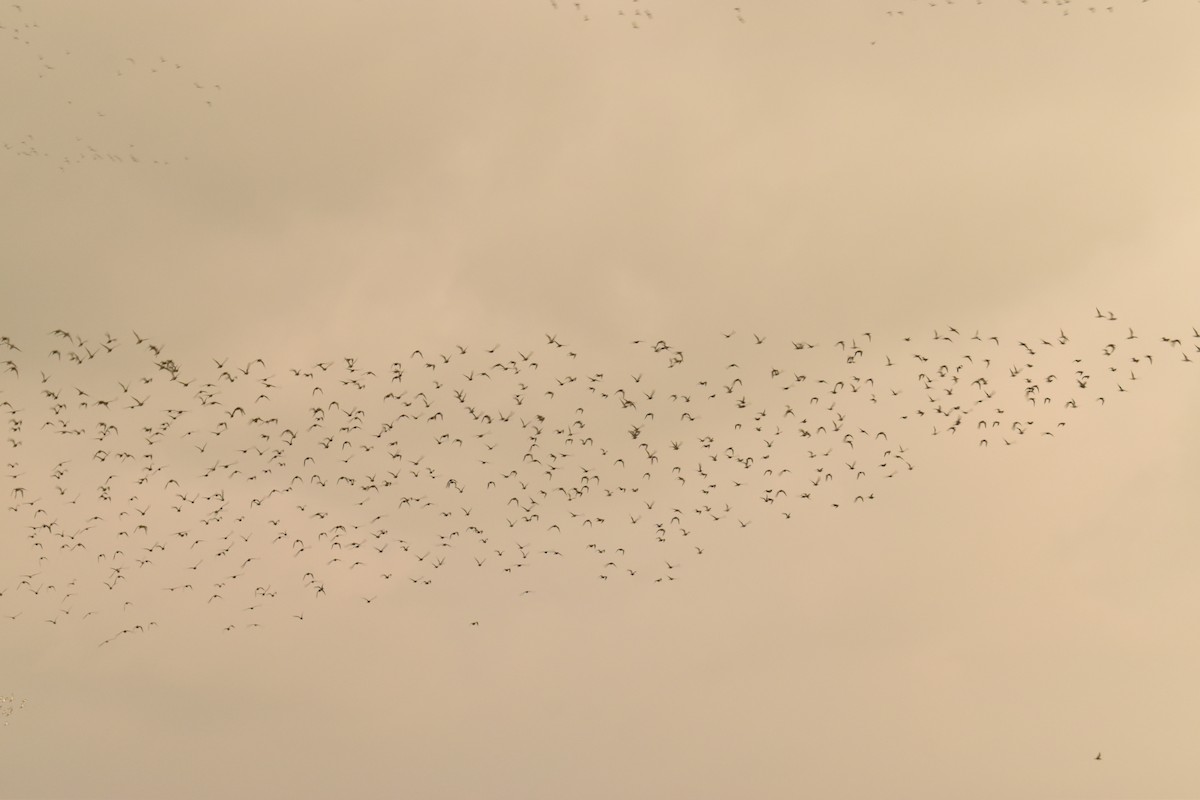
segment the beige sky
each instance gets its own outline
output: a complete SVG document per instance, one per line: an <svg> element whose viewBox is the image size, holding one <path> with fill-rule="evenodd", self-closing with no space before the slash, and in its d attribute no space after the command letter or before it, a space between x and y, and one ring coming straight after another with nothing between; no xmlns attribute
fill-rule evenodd
<svg viewBox="0 0 1200 800"><path fill-rule="evenodd" d="M30 0L0 9L1 334L22 345L22 377L0 376L0 399L45 411L39 378L60 327L98 343L110 331L130 354L136 329L203 381L216 378L210 357L241 364L261 356L273 372L356 355L385 381L390 362L469 348L537 351L536 387L571 370L620 382L639 370L661 385L660 405L683 377L726 382L737 360L754 406L769 368L799 356L787 341L819 342L810 373L893 381L879 360L894 358L908 393L853 423L903 431L915 470L872 486L879 498L848 509L798 507L790 520L750 498L731 501L753 525L720 530L672 583L598 581L589 555L575 549L520 597L502 575L451 564L428 593L363 583L347 572L291 626L291 604L260 629L224 632L209 605L163 592L182 567L126 589L135 609L111 608L96 567L81 568L80 612L43 622L55 609L16 585L33 559L22 513L5 516L0 571L0 616L0 695L28 700L0 729L0 797L979 797L1198 797L1195 575L1199 365L1181 362L1197 313L1200 201L1199 4L1179 2L889 2L719 3L648 0L514 1L58 4ZM1108 397L1017 448L928 435L928 424L895 416L926 405L911 352L986 353L974 331L1000 336L999 386L1027 340L1065 376L1082 356ZM75 445L42 432L31 409L20 453L9 445L3 462L42 476ZM1156 356L1110 375L1100 349L1109 341ZM265 554L255 573L299 593L292 563ZM677 372L629 341L664 339L688 357ZM86 366L88 386L115 393L130 366ZM624 414L610 405L587 418L627 449ZM874 334L861 368L841 364L833 343ZM98 508L94 482L79 482L91 500L46 508L65 522ZM307 409L309 387L289 382L272 404ZM98 647L134 614L159 626ZM629 545L630 566L663 572L650 545ZM807 466L806 445L789 440L771 454ZM171 468L210 466L182 441ZM477 525L505 529L504 517L481 501ZM727 408L696 423L729 429L739 412ZM1025 415L1019 383L1009 395L1006 421ZM549 332L579 353L574 364L544 339ZM354 504L312 500L351 520ZM930 338L952 325L963 332L954 345ZM660 412L664 465L674 432ZM414 361L408 381L439 376Z"/></svg>

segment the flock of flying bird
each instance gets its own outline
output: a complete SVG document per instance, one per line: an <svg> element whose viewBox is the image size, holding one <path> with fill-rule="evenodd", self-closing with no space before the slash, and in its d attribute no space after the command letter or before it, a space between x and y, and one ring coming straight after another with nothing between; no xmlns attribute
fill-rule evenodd
<svg viewBox="0 0 1200 800"><path fill-rule="evenodd" d="M901 5L885 9L882 14L898 19L906 17L912 18L921 12L931 10L951 10L959 6L966 8L989 6L1029 7L1036 9L1051 10L1063 16L1070 16L1073 10L1076 14L1112 14L1123 6L1131 7L1146 4L1152 0L1104 0L1098 4L1093 0L907 0ZM569 9L583 22L590 22L596 13L617 17L635 29L655 21L655 11L647 4L639 0L616 3L599 3L595 0L547 0L553 10ZM729 6L732 17L739 23L745 23L747 19L743 5Z"/></svg>
<svg viewBox="0 0 1200 800"><path fill-rule="evenodd" d="M182 140L163 146L160 120L164 113L176 118L193 107L203 114L222 99L222 83L194 72L188 64L158 52L130 52L117 55L90 50L84 42L73 42L55 33L52 22L43 26L40 2L25 2L0 5L0 67L38 87L27 95L36 105L16 109L12 120L23 119L21 126L0 128L0 154L45 163L65 172L87 166L114 165L164 167L190 160ZM896 22L920 18L920 13L960 6L994 6L1003 4L1053 9L1056 13L1112 14L1123 6L1141 6L1152 0L1104 0L1100 6L1085 0L910 0L880 12ZM609 3L598 0L547 0L552 10L572 14L583 23L606 18L636 29L659 23L672 9L659 9L655 3L633 0ZM752 18L744 5L730 5L725 12L735 23L745 23ZM139 130L158 129L155 143L147 147ZM54 110L48 126L33 124L48 108ZM153 115L140 122L136 117L144 111Z"/></svg>
<svg viewBox="0 0 1200 800"><path fill-rule="evenodd" d="M1094 0L907 0L906 5L885 10L886 15L893 17L900 17L927 9L944 10L959 6L965 7L990 6L1028 7L1033 10L1052 11L1062 16L1070 16L1073 10L1076 14L1113 14L1123 6L1127 9L1147 4L1152 0L1102 0L1098 3Z"/></svg>
<svg viewBox="0 0 1200 800"><path fill-rule="evenodd" d="M596 0L549 0L550 7L555 10L570 9L581 22L587 23L592 21L592 14L598 10L628 24L633 29L655 22L655 9L640 0L630 0L616 4L600 2ZM732 15L739 23L745 23L746 19L742 6L732 6Z"/></svg>
<svg viewBox="0 0 1200 800"><path fill-rule="evenodd" d="M19 699L14 695L9 694L7 695L0 695L0 717L3 721L2 725L6 727L10 724L9 719L15 713L25 708L27 701L25 698Z"/></svg>
<svg viewBox="0 0 1200 800"><path fill-rule="evenodd" d="M883 15L898 20L919 18L922 12L955 10L959 8L997 7L1002 6L1051 11L1061 16L1088 14L1113 14L1124 7L1130 8L1147 4L1152 0L1031 0L904 0L902 4L881 10ZM655 16L656 9L641 0L623 0L618 3L599 2L595 0L547 0L553 10L570 10L580 22L591 22L594 18L614 18L635 30L671 15L661 10L659 16ZM744 5L731 5L728 12L737 23L747 23L747 16Z"/></svg>
<svg viewBox="0 0 1200 800"><path fill-rule="evenodd" d="M177 116L186 109L208 110L221 99L221 83L201 78L186 64L158 53L128 53L118 56L97 52L86 43L67 40L51 23L42 24L39 2L0 5L0 65L11 77L22 77L37 88L27 96L36 101L37 113L24 113L19 104L12 108L12 120L22 119L21 128L0 128L0 154L52 164L62 171L89 165L170 166L173 162L190 160L177 146L147 148L133 139L143 138L129 132L138 126L130 109L152 110ZM51 110L53 124L43 129L33 124L36 116Z"/></svg>
<svg viewBox="0 0 1200 800"><path fill-rule="evenodd" d="M885 342L868 331L836 341L774 340L747 332L720 332L696 354L665 341L635 340L617 366L596 363L554 335L528 345L459 345L445 352L413 351L385 365L345 357L285 368L261 359L178 364L164 345L138 334L92 337L58 329L43 342L0 336L1 495L0 623L91 634L102 647L193 613L231 633L273 624L301 624L315 603L350 602L372 610L468 581L524 598L555 575L619 585L683 581L696 559L717 557L731 537L801 531L807 511L849 514L882 498L912 471L931 434L979 453L1060 434L1076 416L1094 413L1172 362L1188 369L1200 358L1200 331L1142 337L1099 308L1081 336L1055 331L1018 342L947 326L926 337Z"/></svg>

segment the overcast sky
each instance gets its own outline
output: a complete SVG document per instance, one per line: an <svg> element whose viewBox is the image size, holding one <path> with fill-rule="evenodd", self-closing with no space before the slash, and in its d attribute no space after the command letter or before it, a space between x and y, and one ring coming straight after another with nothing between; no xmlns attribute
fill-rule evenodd
<svg viewBox="0 0 1200 800"><path fill-rule="evenodd" d="M688 354L688 369L773 366L753 341L833 343L871 333L905 369L937 330L996 333L1006 350L1064 333L1091 360L1134 328L1159 365L1037 444L1009 450L913 436L919 467L855 515L806 510L729 533L665 592L603 585L587 570L565 572L522 599L460 580L432 599L368 608L353 591L304 623L235 637L182 610L150 636L100 646L79 626L0 618L0 695L28 700L0 729L0 798L166 797L1179 797L1200 796L1196 555L1200 367L1178 359L1200 318L1200 155L1200 5L1179 0L816 0L730 4L694 0L475 0L23 3L0 8L0 333L22 344L33 382L59 327L98 342L109 332L132 350L135 330L198 372L262 357L275 370L356 356L383 375L395 359L497 345L555 353L547 333L579 352L580 369L626 373L631 339L666 340ZM15 523L0 546L0 588L12 591L33 555ZM145 606L162 600L158 584L135 597Z"/></svg>

